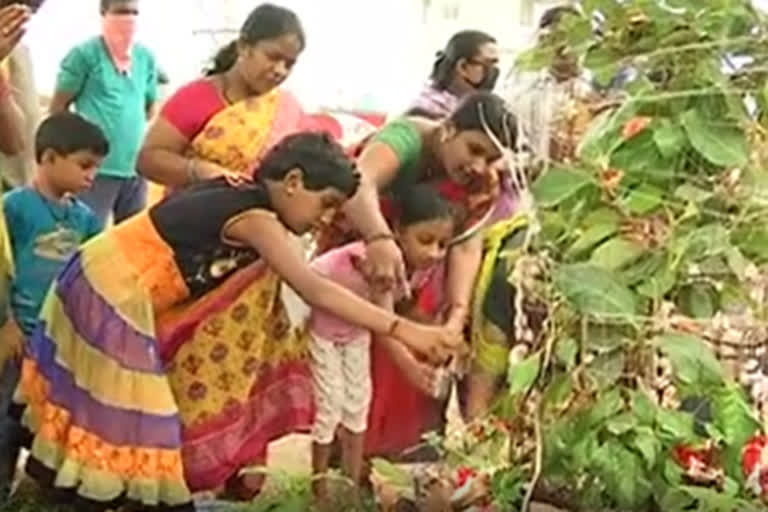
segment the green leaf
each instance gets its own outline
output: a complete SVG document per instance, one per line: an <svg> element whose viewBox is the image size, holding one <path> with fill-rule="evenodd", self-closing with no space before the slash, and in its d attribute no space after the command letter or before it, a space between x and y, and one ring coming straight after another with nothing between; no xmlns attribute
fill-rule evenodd
<svg viewBox="0 0 768 512"><path fill-rule="evenodd" d="M648 184L644 184L639 187L631 191L627 197L623 202L623 206L632 213L638 215L644 215L656 209L662 204L663 191L657 187Z"/></svg>
<svg viewBox="0 0 768 512"><path fill-rule="evenodd" d="M541 47L537 46L535 47L523 52L516 58L515 63L516 67L522 71L536 71L549 66L552 62L556 54L554 48L548 47Z"/></svg>
<svg viewBox="0 0 768 512"><path fill-rule="evenodd" d="M555 353L557 360L569 370L575 366L579 348L575 339L569 337L556 342Z"/></svg>
<svg viewBox="0 0 768 512"><path fill-rule="evenodd" d="M649 276L653 276L665 262L664 254L657 250L656 252L644 255L640 260L621 272L620 276L624 283L630 286L635 285L644 280Z"/></svg>
<svg viewBox="0 0 768 512"><path fill-rule="evenodd" d="M644 248L633 242L620 237L616 237L606 242L596 249L592 255L591 263L604 269L613 271L622 268L638 259L644 253Z"/></svg>
<svg viewBox="0 0 768 512"><path fill-rule="evenodd" d="M660 408L657 412L657 420L660 435L672 443L688 443L697 440L694 429L695 423L693 415L679 411Z"/></svg>
<svg viewBox="0 0 768 512"><path fill-rule="evenodd" d="M674 486L678 486L683 480L684 472L682 468L670 457L669 457L664 460L663 476L665 481L669 484Z"/></svg>
<svg viewBox="0 0 768 512"><path fill-rule="evenodd" d="M633 441L633 445L642 456L646 464L647 470L652 470L655 466L659 456L662 452L663 448L662 444L652 429L648 427L641 427L636 429Z"/></svg>
<svg viewBox="0 0 768 512"><path fill-rule="evenodd" d="M677 303L683 313L690 317L699 319L712 318L718 308L718 295L713 286L707 283L693 283L682 288L679 294Z"/></svg>
<svg viewBox="0 0 768 512"><path fill-rule="evenodd" d="M661 299L673 288L676 283L677 276L675 271L671 268L667 266L662 266L657 272L641 285L637 288L637 292L643 296L655 300Z"/></svg>
<svg viewBox="0 0 768 512"><path fill-rule="evenodd" d="M553 279L556 288L565 296L572 306L582 313L599 316L620 317L630 317L636 313L636 297L629 289L619 283L613 274L596 266L588 264L575 264L571 265L562 265L554 271Z"/></svg>
<svg viewBox="0 0 768 512"><path fill-rule="evenodd" d="M602 207L588 213L581 224L582 226L587 227L597 224L621 224L621 217L617 211L611 208Z"/></svg>
<svg viewBox="0 0 768 512"><path fill-rule="evenodd" d="M614 351L616 352L599 355L588 367L588 376L593 379L597 388L602 389L614 386L623 374L626 362L626 357L624 351Z"/></svg>
<svg viewBox="0 0 768 512"><path fill-rule="evenodd" d="M584 62L584 66L592 72L596 82L602 86L608 86L619 70L621 63L622 55L606 45L595 45L588 53Z"/></svg>
<svg viewBox="0 0 768 512"><path fill-rule="evenodd" d="M623 170L628 175L623 179L628 180L632 178L666 186L670 178L675 177L674 161L664 157L657 148L650 130L646 130L626 141L611 155L611 167Z"/></svg>
<svg viewBox="0 0 768 512"><path fill-rule="evenodd" d="M717 429L722 433L726 446L725 452L726 468L729 475L741 475L740 466L742 449L749 439L759 430L761 426L743 392L736 384L732 383L725 388L721 388L713 394L713 411L714 415L713 422Z"/></svg>
<svg viewBox="0 0 768 512"><path fill-rule="evenodd" d="M563 447L572 454L572 457L576 465L580 468L588 467L592 458L600 446L596 432L588 432L585 436L578 440L573 444Z"/></svg>
<svg viewBox="0 0 768 512"><path fill-rule="evenodd" d="M721 224L708 224L697 229L690 233L688 240L688 248L687 252L689 257L697 260L722 254L727 251L730 246L728 232Z"/></svg>
<svg viewBox="0 0 768 512"><path fill-rule="evenodd" d="M598 425L620 412L625 407L620 393L618 389L614 389L602 394L588 414L588 423L593 426Z"/></svg>
<svg viewBox="0 0 768 512"><path fill-rule="evenodd" d="M691 507L694 503L695 499L687 493L675 487L666 490L659 504L659 509L665 512L679 512L692 511Z"/></svg>
<svg viewBox="0 0 768 512"><path fill-rule="evenodd" d="M748 257L764 261L768 260L768 228L757 224L755 225L743 226L734 231L732 238L732 242Z"/></svg>
<svg viewBox="0 0 768 512"><path fill-rule="evenodd" d="M750 263L738 248L731 247L726 250L726 257L729 267L738 278L740 280L744 281L747 277L747 270Z"/></svg>
<svg viewBox="0 0 768 512"><path fill-rule="evenodd" d="M692 109L682 115L682 122L691 144L702 156L715 165L725 167L742 166L747 163L749 155L748 145L744 132L735 127L719 124L714 124L708 117L703 115L696 109Z"/></svg>
<svg viewBox="0 0 768 512"><path fill-rule="evenodd" d="M411 488L413 485L413 479L407 470L397 466L382 458L374 458L371 462L371 469L376 475L384 480L389 484L399 488Z"/></svg>
<svg viewBox="0 0 768 512"><path fill-rule="evenodd" d="M540 364L541 354L537 352L516 365L509 368L508 379L509 390L508 391L510 395L515 395L527 392L535 382L540 369Z"/></svg>
<svg viewBox="0 0 768 512"><path fill-rule="evenodd" d="M716 385L722 383L722 370L721 365L708 346L701 338L688 334L666 334L656 337L654 342L671 361L676 378L683 383L692 386Z"/></svg>
<svg viewBox="0 0 768 512"><path fill-rule="evenodd" d="M544 402L549 406L559 407L571 396L572 390L572 386L570 374L564 373L565 374L560 374L553 378L551 383L546 388L544 395Z"/></svg>
<svg viewBox="0 0 768 512"><path fill-rule="evenodd" d="M609 157L611 151L619 137L618 131L613 121L614 111L607 110L598 115L590 124L589 128L582 138L577 149L577 154L582 161L597 164Z"/></svg>
<svg viewBox="0 0 768 512"><path fill-rule="evenodd" d="M618 222L599 224L593 225L586 230L581 235L567 251L566 256L569 257L577 256L581 253L590 249L607 238L618 232L619 226Z"/></svg>
<svg viewBox="0 0 768 512"><path fill-rule="evenodd" d="M628 412L619 415L609 420L606 426L608 432L618 437L634 429L637 425L637 418L632 414Z"/></svg>
<svg viewBox="0 0 768 512"><path fill-rule="evenodd" d="M654 425L656 420L656 413L657 407L646 394L640 391L632 391L630 395L631 397L631 407L641 424L648 426Z"/></svg>
<svg viewBox="0 0 768 512"><path fill-rule="evenodd" d="M742 506L745 502L736 498L727 495L716 490L703 487L685 486L681 488L698 502L698 510L709 512L744 512Z"/></svg>
<svg viewBox="0 0 768 512"><path fill-rule="evenodd" d="M674 196L688 202L697 203L702 203L708 200L714 195L713 192L702 189L687 183L678 187L675 191Z"/></svg>
<svg viewBox="0 0 768 512"><path fill-rule="evenodd" d="M651 495L651 485L647 478L642 461L639 456L629 450L617 441L611 440L602 445L594 457L594 463L596 471L600 477L606 484L606 492L614 498L618 506L622 509L639 509L647 502Z"/></svg>
<svg viewBox="0 0 768 512"><path fill-rule="evenodd" d="M577 193L589 185L593 182L592 178L587 174L581 171L575 171L557 167L551 169L536 180L532 186L532 193L538 205L542 207L553 207Z"/></svg>
<svg viewBox="0 0 768 512"><path fill-rule="evenodd" d="M663 119L653 133L653 139L660 153L665 157L672 157L677 155L685 146L687 139L685 132L678 124L673 123L667 119Z"/></svg>

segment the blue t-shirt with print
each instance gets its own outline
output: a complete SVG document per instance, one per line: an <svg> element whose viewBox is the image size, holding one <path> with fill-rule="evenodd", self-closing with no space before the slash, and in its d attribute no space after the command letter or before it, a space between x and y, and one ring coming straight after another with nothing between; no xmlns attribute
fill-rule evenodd
<svg viewBox="0 0 768 512"><path fill-rule="evenodd" d="M12 313L25 336L31 335L37 324L39 313L48 290L67 262L81 244L101 231L101 223L89 207L74 197L69 197L63 202L51 201L31 187L21 187L4 194L3 206L15 267L15 274L11 285L10 302Z"/></svg>

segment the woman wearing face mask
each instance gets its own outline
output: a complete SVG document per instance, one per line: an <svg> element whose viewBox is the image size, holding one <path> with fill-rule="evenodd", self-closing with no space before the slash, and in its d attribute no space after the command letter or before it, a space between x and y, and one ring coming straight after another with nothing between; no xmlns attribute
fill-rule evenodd
<svg viewBox="0 0 768 512"><path fill-rule="evenodd" d="M157 94L157 69L154 56L148 48L134 40L140 9L140 0L100 0L101 35L88 39L72 48L61 62L50 107L51 113L67 112L73 105L76 111L98 125L105 133L113 148L103 163L92 187L80 196L104 223L111 217L118 223L142 210L146 203L146 181L136 174L136 160L148 119L152 117Z"/></svg>
<svg viewBox="0 0 768 512"><path fill-rule="evenodd" d="M498 62L498 48L495 38L481 31L467 30L455 34L449 41L445 49L437 54L436 60L429 80L415 101L408 110L408 115L418 115L435 119L441 119L449 116L463 96L474 91L483 90L490 91L494 88L499 75Z"/></svg>
<svg viewBox="0 0 768 512"><path fill-rule="evenodd" d="M401 118L386 125L365 144L357 161L362 177L358 193L342 207L343 214L327 229L319 243L321 250L339 246L348 241L362 238L366 244L367 277L373 288L383 293L408 283L403 257L391 230L390 221L398 215L392 205L403 189L419 183L431 184L456 206L460 234L451 242L445 263L430 269L407 301L396 305L422 320L445 324L459 334L466 324L474 284L482 256L482 238L475 235L477 227L486 223L498 197L499 183L496 165L503 155L491 136L508 148L516 146L516 120L506 109L502 99L489 92L475 92L465 97L447 120L437 121L414 117ZM366 455L395 457L420 444L424 433L441 428L446 404L442 398L434 399L436 370L405 351L397 351L383 342L372 347L373 398L366 441Z"/></svg>

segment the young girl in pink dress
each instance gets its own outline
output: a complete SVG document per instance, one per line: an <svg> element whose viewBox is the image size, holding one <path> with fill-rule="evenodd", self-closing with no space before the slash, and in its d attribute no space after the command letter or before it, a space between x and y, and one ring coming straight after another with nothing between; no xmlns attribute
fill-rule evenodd
<svg viewBox="0 0 768 512"><path fill-rule="evenodd" d="M339 429L342 452L342 471L356 484L361 478L364 443L372 392L370 351L371 331L354 325L315 307L311 313L308 327L316 408L316 414L313 429L313 471L320 475L328 470L332 444ZM446 256L448 243L454 237L456 225L453 206L430 184L421 184L406 190L399 196L395 205L397 219L394 237L402 249L409 273L411 287L418 290L420 282L429 276ZM367 300L384 305L391 300L395 302L397 310L407 315L414 307L406 298L405 290L400 290L395 297L376 297L365 279L365 243L355 242L323 254L312 262L312 268ZM375 339L375 343L383 343L396 361L400 356L401 346L387 339ZM316 494L321 498L326 495L326 486L321 478L315 486Z"/></svg>

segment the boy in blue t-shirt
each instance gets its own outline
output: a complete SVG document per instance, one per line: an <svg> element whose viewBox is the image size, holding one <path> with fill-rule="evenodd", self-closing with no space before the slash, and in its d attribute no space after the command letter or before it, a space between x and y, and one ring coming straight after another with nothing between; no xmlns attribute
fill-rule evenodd
<svg viewBox="0 0 768 512"><path fill-rule="evenodd" d="M38 166L36 175L31 185L15 189L3 195L3 208L15 271L11 279L9 303L10 313L0 343L19 344L34 331L42 304L49 288L72 255L81 244L101 231L101 223L94 213L74 195L89 189L102 161L109 151L109 144L100 128L76 114L62 113L51 116L40 125L35 138L35 154ZM7 410L19 378L18 360L11 358L5 364L0 381L0 418L0 493L6 492L11 480L18 453L17 438L19 426L7 416Z"/></svg>

